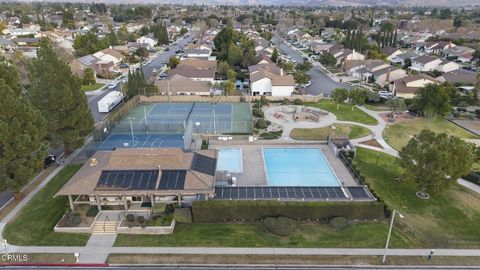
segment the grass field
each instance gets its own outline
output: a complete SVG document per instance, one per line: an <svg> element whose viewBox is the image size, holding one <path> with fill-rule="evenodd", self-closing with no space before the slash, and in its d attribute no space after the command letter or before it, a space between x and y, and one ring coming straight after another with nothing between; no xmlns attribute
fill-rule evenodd
<svg viewBox="0 0 480 270"><path fill-rule="evenodd" d="M207 223L177 224L175 228L174 234L151 237L151 235L118 235L115 246L184 246L211 247L350 247L381 248L385 241L388 228L386 221L380 222L370 222L351 224L346 228L342 230L336 230L326 224L319 224L311 223L299 225L294 233L287 237L278 237L268 232L260 222L244 223L227 223L211 224ZM392 244L396 247L408 247L411 245L398 234L394 233Z"/></svg>
<svg viewBox="0 0 480 270"><path fill-rule="evenodd" d="M195 264L256 264L279 265L376 265L380 265L382 260L381 256L327 256L305 255L250 255L230 254L226 255L210 254L206 255L182 254L112 254L108 256L107 263L116 264L174 264L178 265ZM385 265L467 265L476 266L480 264L480 257L444 257L436 256L429 262L425 256L388 256Z"/></svg>
<svg viewBox="0 0 480 270"><path fill-rule="evenodd" d="M319 108L330 112L336 115L337 119L343 121L349 121L356 122L369 125L377 125L378 121L374 118L355 107L354 106L352 111L352 105L345 103L342 104L341 103L337 111L337 105L334 101L330 100L321 100L320 102L314 103L305 103L304 106L310 106Z"/></svg>
<svg viewBox="0 0 480 270"><path fill-rule="evenodd" d="M469 138L478 139L478 136L444 119L440 118L421 118L419 119L414 119L407 122L400 123L388 126L388 130L385 128L383 136L389 145L390 145L397 150L401 150L402 147L406 145L411 138L415 135L420 133L422 130L427 129L439 133L445 133L462 138Z"/></svg>
<svg viewBox="0 0 480 270"><path fill-rule="evenodd" d="M443 193L433 195L428 201L417 198L415 194L417 189L414 183L409 182L401 183L394 180L395 176L399 176L402 172L394 157L366 149L358 148L355 160L357 166L375 192L381 196L390 209L396 209L405 215L405 219L398 219L397 228L414 243L416 247L431 248L480 248L480 230L478 226L480 222L480 195L455 184L451 189Z"/></svg>
<svg viewBox="0 0 480 270"><path fill-rule="evenodd" d="M96 83L92 85L83 85L82 84L81 89L86 92L91 91L97 90L98 89L104 86L104 84L100 83Z"/></svg>
<svg viewBox="0 0 480 270"><path fill-rule="evenodd" d="M360 138L371 134L370 130L364 127L356 125L342 124L334 124L335 129L332 129L332 126L325 127L321 128L296 128L291 131L290 137L297 140L326 140L329 135L348 135L350 139Z"/></svg>
<svg viewBox="0 0 480 270"><path fill-rule="evenodd" d="M89 234L79 234L57 233L52 230L60 219L68 206L68 198L64 196L53 198L56 192L77 172L81 165L67 165L41 190L37 193L27 205L22 210L16 218L6 225L3 236L10 243L16 245L21 245L50 246L56 245L61 246L84 246L88 240Z"/></svg>
<svg viewBox="0 0 480 270"><path fill-rule="evenodd" d="M375 111L390 111L390 108L384 104L365 104L364 107L370 110Z"/></svg>

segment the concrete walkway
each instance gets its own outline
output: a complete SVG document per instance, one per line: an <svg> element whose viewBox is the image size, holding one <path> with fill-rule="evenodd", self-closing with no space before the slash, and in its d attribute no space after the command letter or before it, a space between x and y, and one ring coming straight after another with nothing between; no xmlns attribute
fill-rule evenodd
<svg viewBox="0 0 480 270"><path fill-rule="evenodd" d="M117 236L116 234L92 234L90 238L85 247L79 248L80 252L79 263L103 263L106 261L111 249L112 248Z"/></svg>
<svg viewBox="0 0 480 270"><path fill-rule="evenodd" d="M474 183L467 181L463 179L459 179L458 178L457 183L471 190L480 194L480 186Z"/></svg>

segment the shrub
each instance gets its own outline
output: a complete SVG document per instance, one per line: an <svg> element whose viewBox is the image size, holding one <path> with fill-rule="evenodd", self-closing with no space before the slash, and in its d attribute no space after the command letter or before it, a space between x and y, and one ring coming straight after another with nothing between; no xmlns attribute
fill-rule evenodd
<svg viewBox="0 0 480 270"><path fill-rule="evenodd" d="M329 220L329 225L333 228L338 230L342 230L343 229L349 225L349 220L343 217L336 217Z"/></svg>
<svg viewBox="0 0 480 270"><path fill-rule="evenodd" d="M277 139L281 137L282 133L282 131L273 131L269 132L265 132L260 134L259 136L263 139L268 140Z"/></svg>
<svg viewBox="0 0 480 270"><path fill-rule="evenodd" d="M307 220L326 220L335 217L343 217L349 219L376 219L384 217L384 204L379 202L336 202L314 201L303 202L287 201L246 201L234 200L230 201L224 200L211 200L207 201L198 201L193 203L192 211L195 222L221 222L235 220L261 220L267 217L283 216L294 219Z"/></svg>
<svg viewBox="0 0 480 270"><path fill-rule="evenodd" d="M303 101L301 99L297 98L293 100L293 104L298 105L302 105L303 103Z"/></svg>
<svg viewBox="0 0 480 270"><path fill-rule="evenodd" d="M259 119L258 119L256 123L256 127L260 129L264 129L268 127L268 125L266 121L264 120L266 119L261 118Z"/></svg>
<svg viewBox="0 0 480 270"><path fill-rule="evenodd" d="M256 108L252 110L252 114L256 117L261 118L265 117L264 116L263 110L262 112L261 109L258 109Z"/></svg>
<svg viewBox="0 0 480 270"><path fill-rule="evenodd" d="M76 215L75 215L71 214L73 215L67 215L65 218L65 222L64 224L69 227L74 227L80 224L81 222L81 217Z"/></svg>
<svg viewBox="0 0 480 270"><path fill-rule="evenodd" d="M459 112L465 112L468 110L465 108L459 107L458 106L456 110Z"/></svg>
<svg viewBox="0 0 480 270"><path fill-rule="evenodd" d="M92 206L87 210L86 215L88 217L95 217L97 215L99 211L98 212L98 207L96 206Z"/></svg>
<svg viewBox="0 0 480 270"><path fill-rule="evenodd" d="M246 101L246 98L243 96L240 97L240 102L243 103Z"/></svg>
<svg viewBox="0 0 480 270"><path fill-rule="evenodd" d="M480 185L480 174L477 172L470 172L470 173L463 177L463 179L464 179L470 182L474 183L478 185Z"/></svg>
<svg viewBox="0 0 480 270"><path fill-rule="evenodd" d="M263 223L269 232L281 236L288 236L293 233L296 228L297 224L298 223L294 220L286 217L280 217L276 218L270 217L268 217L264 219Z"/></svg>
<svg viewBox="0 0 480 270"><path fill-rule="evenodd" d="M137 218L137 222L140 223L144 223L145 222L145 218L142 216L138 216Z"/></svg>
<svg viewBox="0 0 480 270"><path fill-rule="evenodd" d="M134 215L132 214L127 214L126 216L126 220L129 222L133 222L135 219Z"/></svg>
<svg viewBox="0 0 480 270"><path fill-rule="evenodd" d="M289 105L290 104L290 100L286 98L284 98L281 103L283 105Z"/></svg>
<svg viewBox="0 0 480 270"><path fill-rule="evenodd" d="M177 222L182 223L188 223L186 224L192 223L192 213L190 208L175 208L174 213L174 218Z"/></svg>
<svg viewBox="0 0 480 270"><path fill-rule="evenodd" d="M476 116L479 117L480 117L480 109L476 109L475 112Z"/></svg>

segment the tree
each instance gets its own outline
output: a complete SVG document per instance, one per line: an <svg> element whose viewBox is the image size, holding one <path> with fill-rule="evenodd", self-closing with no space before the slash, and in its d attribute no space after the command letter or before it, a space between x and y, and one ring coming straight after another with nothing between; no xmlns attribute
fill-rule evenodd
<svg viewBox="0 0 480 270"><path fill-rule="evenodd" d="M96 80L95 75L93 69L89 68L86 68L84 71L83 84L86 85L92 85L96 83Z"/></svg>
<svg viewBox="0 0 480 270"><path fill-rule="evenodd" d="M337 88L332 91L332 98L337 104L337 111L339 108L340 104L344 102L348 99L349 95L349 93L348 89L342 88Z"/></svg>
<svg viewBox="0 0 480 270"><path fill-rule="evenodd" d="M234 82L236 81L236 76L237 76L236 72L232 69L231 69L229 70L228 70L226 75L227 75L228 80Z"/></svg>
<svg viewBox="0 0 480 270"><path fill-rule="evenodd" d="M169 60L168 64L170 68L174 69L180 62L180 60L175 56L171 56L169 59Z"/></svg>
<svg viewBox="0 0 480 270"><path fill-rule="evenodd" d="M406 109L406 105L404 99L398 98L394 98L386 101L386 104L390 109L392 113L399 111L403 111Z"/></svg>
<svg viewBox="0 0 480 270"><path fill-rule="evenodd" d="M442 133L438 134L428 130L423 130L419 135L415 135L403 149L399 152L400 164L404 169L404 175L407 180L415 181L418 187L421 191L433 194L446 190L455 183L457 179L468 173L476 159L476 149L475 145L466 142L459 138Z"/></svg>
<svg viewBox="0 0 480 270"><path fill-rule="evenodd" d="M448 86L442 85L429 84L424 87L418 89L416 93L414 100L414 107L421 112L423 116L430 117L437 116L444 116L451 112L450 97L450 90Z"/></svg>
<svg viewBox="0 0 480 270"><path fill-rule="evenodd" d="M180 35L182 35L182 36L186 34L187 32L188 34L188 29L184 27L183 26L180 30Z"/></svg>
<svg viewBox="0 0 480 270"><path fill-rule="evenodd" d="M366 98L366 92L364 89L358 88L353 88L350 92L350 100L352 104L352 111L354 108L353 104L354 105L360 106L365 104Z"/></svg>
<svg viewBox="0 0 480 270"><path fill-rule="evenodd" d="M271 56L271 60L276 63L278 59L279 55L279 53L276 47L275 47L273 51Z"/></svg>
<svg viewBox="0 0 480 270"><path fill-rule="evenodd" d="M404 69L408 69L412 64L412 60L410 58L406 58L404 61L403 69L404 67Z"/></svg>
<svg viewBox="0 0 480 270"><path fill-rule="evenodd" d="M227 61L233 67L241 65L243 61L244 57L244 53L242 49L239 46L232 44L231 45L229 48L228 54Z"/></svg>
<svg viewBox="0 0 480 270"><path fill-rule="evenodd" d="M77 76L73 75L68 65L62 60L57 57L50 43L47 39L42 39L37 53L37 58L33 60L30 69L30 77L31 85L29 92L33 105L41 111L48 124L48 139L54 145L63 144L66 153L70 153L74 149L83 144L83 139L93 128L93 119L88 107L87 99L84 93L81 89L81 81Z"/></svg>
<svg viewBox="0 0 480 270"><path fill-rule="evenodd" d="M455 17L453 21L453 26L456 28L458 28L462 26L462 19L458 17Z"/></svg>
<svg viewBox="0 0 480 270"><path fill-rule="evenodd" d="M321 64L327 67L331 67L336 65L337 62L335 57L332 53L328 52L323 52L320 56L319 60Z"/></svg>
<svg viewBox="0 0 480 270"><path fill-rule="evenodd" d="M224 83L223 88L225 92L226 95L232 94L235 90L236 87L234 82L233 82L229 80Z"/></svg>
<svg viewBox="0 0 480 270"><path fill-rule="evenodd" d="M44 140L47 130L47 124L44 118L39 111L32 106L30 101L26 95L22 92L18 75L14 66L8 63L4 59L0 59L0 164L0 190L11 189L18 190L42 167L48 144Z"/></svg>
<svg viewBox="0 0 480 270"><path fill-rule="evenodd" d="M144 59L149 57L149 52L147 48L143 47L139 47L135 52L135 55L139 56L140 58Z"/></svg>
<svg viewBox="0 0 480 270"><path fill-rule="evenodd" d="M381 99L380 94L376 91L366 91L366 99L368 102L372 102L375 103L380 101Z"/></svg>

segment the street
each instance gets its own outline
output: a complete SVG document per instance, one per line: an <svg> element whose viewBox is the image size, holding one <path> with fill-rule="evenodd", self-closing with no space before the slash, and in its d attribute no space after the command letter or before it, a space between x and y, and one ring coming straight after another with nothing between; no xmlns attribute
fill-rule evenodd
<svg viewBox="0 0 480 270"><path fill-rule="evenodd" d="M48 265L50 266L5 266L4 269L66 269L64 270L73 269L86 269L90 270L103 269L117 270L126 269L150 269L173 270L233 270L296 270L369 270L381 270L404 269L433 269L428 266L309 266L284 266L280 265L264 266L261 265L255 266L250 265L246 266L237 266L233 265L229 266L216 266L212 265L204 266L200 265L184 266L160 266L144 265L134 266L136 265L128 266L107 266L103 267L95 266L86 267L68 266L59 266L57 267ZM434 269L442 270L459 269L457 270L466 269L476 269L469 267L435 266Z"/></svg>
<svg viewBox="0 0 480 270"><path fill-rule="evenodd" d="M312 84L311 86L305 88L306 94L314 95L318 95L322 93L324 95L330 95L332 91L336 88L346 88L350 90L351 86L347 84L337 82L332 79L317 67L313 66L310 72ZM303 63L303 56L299 53L288 46L278 37L273 37L272 41L278 48L286 54L292 56L296 61L296 63Z"/></svg>
<svg viewBox="0 0 480 270"><path fill-rule="evenodd" d="M156 56L152 59L150 64L143 67L145 78L149 78L154 68L155 69L159 69L164 66L163 61L169 62L167 61L171 56L175 55L175 51L182 48L191 41L196 34L191 32L189 36L185 38L181 38L176 41L177 45L169 47L169 51L165 51L161 52ZM112 91L121 91L121 82L116 87L112 89L108 89L108 84L100 90L92 91L86 93L88 100L88 105L94 119L95 124L103 120L109 114L105 113L100 113L98 110L98 101L102 99L106 95Z"/></svg>

